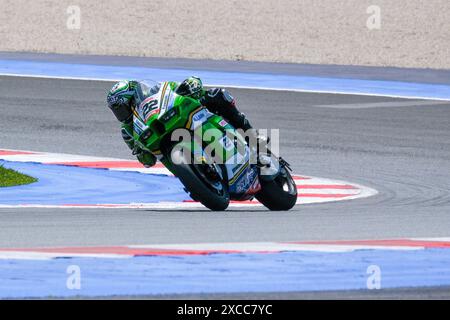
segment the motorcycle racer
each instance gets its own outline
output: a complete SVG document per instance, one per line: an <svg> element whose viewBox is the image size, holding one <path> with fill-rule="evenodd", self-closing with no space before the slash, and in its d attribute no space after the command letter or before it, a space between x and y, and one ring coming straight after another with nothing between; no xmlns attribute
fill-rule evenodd
<svg viewBox="0 0 450 320"><path fill-rule="evenodd" d="M191 76L180 83L176 82L168 82L177 94L189 97L197 100L211 112L221 116L237 129L247 130L252 128L246 116L237 109L235 100L227 90L222 88L212 88L205 91L201 79L195 76ZM152 153L142 149L134 143L133 134L133 111L135 91L139 85L139 81L120 81L113 86L107 95L107 104L116 117L121 123L121 132L123 140L132 151L133 155L137 157L138 161L146 167L150 167L154 165L157 159Z"/></svg>

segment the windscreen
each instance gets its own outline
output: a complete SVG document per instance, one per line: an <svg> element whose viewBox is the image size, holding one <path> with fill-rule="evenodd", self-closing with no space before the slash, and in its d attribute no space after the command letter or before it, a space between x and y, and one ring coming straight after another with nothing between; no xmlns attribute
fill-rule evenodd
<svg viewBox="0 0 450 320"><path fill-rule="evenodd" d="M161 87L161 83L151 80L140 80L138 84L135 95L136 95L136 100L138 106L143 100L144 100L148 97L158 93Z"/></svg>

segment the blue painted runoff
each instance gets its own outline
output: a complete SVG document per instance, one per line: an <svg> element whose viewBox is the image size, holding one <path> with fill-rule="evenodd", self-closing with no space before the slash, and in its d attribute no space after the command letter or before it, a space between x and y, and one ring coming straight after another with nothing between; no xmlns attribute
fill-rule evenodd
<svg viewBox="0 0 450 320"><path fill-rule="evenodd" d="M0 161L5 168L10 168L38 179L38 182L23 186L0 188L0 204L7 205L33 204L46 205L85 204L118 204L141 203L150 203L166 201L181 201L191 199L184 191L181 183L176 178L162 175L152 175L135 172L118 171L94 168L84 168L59 165L48 165L37 163L28 163Z"/></svg>
<svg viewBox="0 0 450 320"><path fill-rule="evenodd" d="M367 283L373 285L370 266L377 266L379 270L379 283L381 288L387 288L450 285L450 249L429 249L416 251L368 250L360 250L346 253L290 252L271 254L215 254L200 256L148 256L123 259L81 258L70 258L47 260L0 260L0 298L38 297L66 297L78 295L89 296L178 294L199 293L278 292L344 290L368 290ZM68 272L70 266L78 266L80 273L80 290L73 289L73 274Z"/></svg>
<svg viewBox="0 0 450 320"><path fill-rule="evenodd" d="M145 68L122 66L113 66L32 61L10 60L0 60L0 74L13 74L58 77L65 77L112 80L131 79L152 79L158 81L170 80L180 81L191 75L196 75L201 77L206 85L231 86L239 86L243 87L297 90L324 92L335 92L353 94L367 94L415 98L436 99L450 100L450 86L446 85L428 84L394 81L365 80L288 75L278 75L263 73L244 73L236 72L175 69Z"/></svg>

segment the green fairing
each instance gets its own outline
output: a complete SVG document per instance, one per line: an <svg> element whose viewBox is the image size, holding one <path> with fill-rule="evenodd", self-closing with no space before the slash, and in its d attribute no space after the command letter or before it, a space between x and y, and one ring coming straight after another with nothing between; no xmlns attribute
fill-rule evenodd
<svg viewBox="0 0 450 320"><path fill-rule="evenodd" d="M202 119L202 129L203 133L209 129L219 129L224 137L226 129L234 129L231 125L224 121L222 117L213 114L200 104L199 100L194 99L176 94L177 82L164 82L156 93L151 96L146 95L140 96L136 93L136 111L134 117L134 125L123 124L122 126L127 132L132 133L134 142L142 149L149 151L156 155L167 155L159 158L161 162L171 171L173 166L167 154L168 150L179 141L171 141L172 134L176 129L183 128L191 130L194 115L204 112L206 119ZM205 142L212 148L219 151L217 155L222 160L227 159L236 154L237 150L228 151L228 154L218 140L213 139ZM184 147L194 150L204 150L205 146L193 145L196 143L192 141ZM177 112L168 119L164 119L169 112ZM140 126L145 130L137 130ZM156 104L151 101L158 100ZM144 88L144 91L149 88Z"/></svg>
<svg viewBox="0 0 450 320"><path fill-rule="evenodd" d="M137 84L134 95L136 106L133 112L133 124L123 124L122 128L127 134L132 133L132 140L128 144L153 153L173 174L179 178L192 199L200 202L210 209L219 211L224 210L228 207L230 200L250 200L255 197L263 204L271 210L289 210L294 206L297 200L297 189L294 181L287 168L281 167L263 179L260 175L261 169L255 164L251 164L250 155L254 151L246 143L243 137L234 133L234 128L221 117L212 113L197 100L189 97L176 94L177 82L165 82L158 84L142 81ZM183 139L172 141L179 138L173 135L177 129L187 129L179 135ZM205 132L211 133L211 139L205 139ZM227 130L231 130L234 135L228 136ZM195 163L188 162L190 155ZM203 134L197 134L200 128ZM208 129L216 129L214 132Z"/></svg>

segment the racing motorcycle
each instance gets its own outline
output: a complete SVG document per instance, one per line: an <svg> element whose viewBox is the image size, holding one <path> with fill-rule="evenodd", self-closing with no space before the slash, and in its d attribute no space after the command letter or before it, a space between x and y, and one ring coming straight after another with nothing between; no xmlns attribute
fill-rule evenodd
<svg viewBox="0 0 450 320"><path fill-rule="evenodd" d="M133 137L140 148L152 152L181 182L192 199L215 211L223 211L229 206L230 200L245 201L256 199L270 210L290 210L297 202L297 187L290 173L291 169L286 161L273 155L265 156L265 166L252 162L251 157L257 150L249 146L248 141L241 135L237 134L231 139L229 133L234 129L224 118L209 111L196 100L189 97L178 95L170 82L159 83L148 80L140 82L135 94L135 105L133 109ZM205 133L212 129L216 133L214 139L195 139L195 133L200 130ZM177 131L183 129L192 139L174 139ZM215 157L211 161L211 153L206 150L215 150Z"/></svg>

